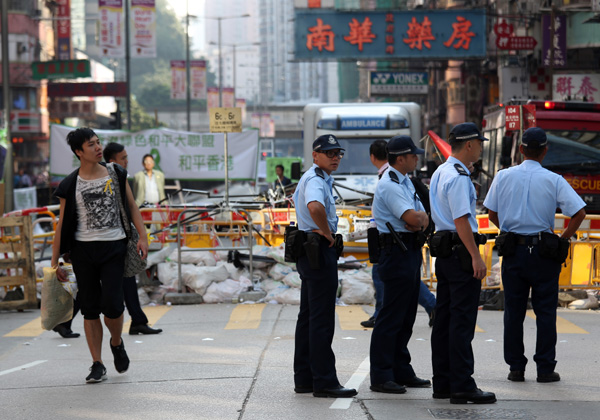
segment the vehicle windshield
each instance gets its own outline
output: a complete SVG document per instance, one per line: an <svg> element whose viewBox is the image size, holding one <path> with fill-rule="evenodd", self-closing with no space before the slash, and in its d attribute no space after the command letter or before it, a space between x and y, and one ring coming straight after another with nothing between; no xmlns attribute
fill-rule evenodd
<svg viewBox="0 0 600 420"><path fill-rule="evenodd" d="M343 174L351 175L370 174L372 175L377 173L377 169L373 165L370 160L370 155L369 151L370 145L379 138L337 138L341 146L345 149L344 156L341 160L339 167L335 172L336 175Z"/></svg>
<svg viewBox="0 0 600 420"><path fill-rule="evenodd" d="M591 132L587 131L583 132L565 131L547 131L548 141L548 152L542 163L544 167L554 170L567 170L577 172L588 173L592 168L596 173L600 164L600 132Z"/></svg>

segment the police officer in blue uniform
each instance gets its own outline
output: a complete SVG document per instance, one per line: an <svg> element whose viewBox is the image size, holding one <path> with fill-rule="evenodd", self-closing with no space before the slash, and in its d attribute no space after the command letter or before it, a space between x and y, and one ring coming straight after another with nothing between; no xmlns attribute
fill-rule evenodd
<svg viewBox="0 0 600 420"><path fill-rule="evenodd" d="M545 254L549 240L558 245L558 238L553 235L553 231L556 208L560 208L563 214L573 218L560 237L565 238L565 251L568 251L568 238L572 237L585 217L584 202L562 176L543 168L541 164L547 152L547 136L543 130L536 127L525 131L519 148L525 159L520 165L499 171L492 183L483 205L489 209L489 218L501 231L496 243L503 257L502 275L505 297L504 328L504 358L510 369L508 380L520 382L524 381L525 368L528 360L524 355L523 326L530 289L532 306L536 316L537 336L534 360L537 366L537 382L555 382L560 380L560 375L555 371L557 334L556 327L556 310L558 302L558 283L562 262Z"/></svg>
<svg viewBox="0 0 600 420"><path fill-rule="evenodd" d="M448 138L452 151L446 162L437 168L430 181L430 199L432 218L437 230L430 243L431 253L436 255L437 296L436 313L432 332L433 398L440 399L450 398L452 404L477 403L494 403L496 399L495 393L480 391L472 377L474 370L474 359L471 343L474 336L482 278L486 275L486 266L480 255L477 242L479 240L475 209L476 197L475 189L470 179L468 167L479 159L485 139L474 123L460 123L452 129Z"/></svg>
<svg viewBox="0 0 600 420"><path fill-rule="evenodd" d="M370 349L370 366L371 390L376 392L400 394L406 392L406 387L430 387L431 381L417 377L410 363L411 357L407 346L411 336L417 308L420 286L420 270L422 259L421 248L423 244L416 236L428 226L429 219L410 179L407 174L415 170L418 162L418 155L423 154L425 150L417 148L409 136L402 135L391 138L387 147L389 168L379 182L373 199L373 215L380 234L379 276L384 284L383 304L373 330Z"/></svg>
<svg viewBox="0 0 600 420"><path fill-rule="evenodd" d="M335 303L338 286L337 255L334 245L334 235L337 229L338 218L336 214L335 201L332 190L333 180L330 174L338 168L344 150L334 135L322 135L313 142L313 165L301 178L293 197L295 204L299 230L306 233L307 242L318 243L316 255L310 256L308 251L297 259L297 269L302 280L301 291L301 300L295 335L294 376L296 393L312 393L316 397L351 397L357 394L356 390L342 387L338 380L335 365L335 357L331 346L335 328Z"/></svg>

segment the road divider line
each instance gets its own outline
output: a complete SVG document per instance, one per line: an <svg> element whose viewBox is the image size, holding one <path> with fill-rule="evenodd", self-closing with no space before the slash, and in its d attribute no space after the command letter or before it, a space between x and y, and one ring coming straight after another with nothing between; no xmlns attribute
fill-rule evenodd
<svg viewBox="0 0 600 420"><path fill-rule="evenodd" d="M147 306L143 307L143 311L148 319L148 325L152 326L162 318L166 313L172 309L172 306L162 305L157 306ZM128 332L131 324L131 319L125 323L124 322L123 330Z"/></svg>
<svg viewBox="0 0 600 420"><path fill-rule="evenodd" d="M45 331L41 325L41 317L38 317L16 329L4 335L4 337L36 337L41 335Z"/></svg>
<svg viewBox="0 0 600 420"><path fill-rule="evenodd" d="M573 323L557 315L556 328L557 326L557 333L570 334L589 334L589 332L580 327ZM527 316L535 320L536 320L536 316L533 310L527 310Z"/></svg>
<svg viewBox="0 0 600 420"><path fill-rule="evenodd" d="M366 328L362 326L361 327L360 322L368 320L371 317L364 310L361 305L352 305L348 306L336 306L336 312L338 316L340 328L343 330L363 330Z"/></svg>
<svg viewBox="0 0 600 420"><path fill-rule="evenodd" d="M0 376L1 376L21 370L24 370L28 368L33 367L42 363L47 362L47 360L39 360L34 362L33 362L20 366L10 369L2 371L0 371Z"/></svg>
<svg viewBox="0 0 600 420"><path fill-rule="evenodd" d="M251 329L257 329L260 325L262 317L262 313L266 305L267 304L238 304L232 311L228 322L224 329L228 330Z"/></svg>
<svg viewBox="0 0 600 420"><path fill-rule="evenodd" d="M344 386L347 388L353 388L357 390L359 389L362 383L370 371L370 361L368 355L359 366L358 368ZM353 401L353 398L337 398L331 405L329 408L332 409L348 409Z"/></svg>

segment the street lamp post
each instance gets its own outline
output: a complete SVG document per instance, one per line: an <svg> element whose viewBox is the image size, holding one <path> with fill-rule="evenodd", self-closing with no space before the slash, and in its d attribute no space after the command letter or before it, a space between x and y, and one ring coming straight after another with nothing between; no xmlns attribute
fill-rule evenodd
<svg viewBox="0 0 600 420"><path fill-rule="evenodd" d="M219 55L222 55L220 50L222 46L232 47L233 58L232 62L233 66L232 76L232 80L234 91L234 105L235 103L235 98L237 94L236 86L237 82L236 75L236 67L237 69L236 60L236 47L257 46L261 44L258 42L238 44L217 44L213 42L210 42L209 45L218 45L219 51ZM219 83L220 87L222 85L222 81L220 78ZM219 63L219 69L221 69L222 63ZM221 76L221 71L220 74Z"/></svg>
<svg viewBox="0 0 600 420"><path fill-rule="evenodd" d="M223 73L222 66L222 56L221 39L222 41L221 32L221 20L250 17L250 15L246 13L246 14L234 16L204 17L207 19L213 19L218 21L218 47L219 53L218 51L219 73L219 107L222 107L222 77Z"/></svg>

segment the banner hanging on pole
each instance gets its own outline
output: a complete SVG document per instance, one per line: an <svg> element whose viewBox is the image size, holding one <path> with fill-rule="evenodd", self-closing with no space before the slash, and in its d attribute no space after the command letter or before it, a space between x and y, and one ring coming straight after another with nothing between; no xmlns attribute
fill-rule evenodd
<svg viewBox="0 0 600 420"><path fill-rule="evenodd" d="M156 15L155 0L131 0L131 8L132 48L131 55L135 58L156 58Z"/></svg>
<svg viewBox="0 0 600 420"><path fill-rule="evenodd" d="M224 137L222 133L192 133L161 128L134 132L107 130L95 130L103 146L110 142L116 142L125 146L129 160L128 170L131 176L142 169L142 157L148 153L154 156L156 170L161 170L167 179L190 180L223 180L225 176ZM228 134L228 152L229 178L236 180L255 180L256 173L258 146L258 133L252 130L244 132ZM52 124L50 132L50 171L52 175L66 176L79 166L79 161L72 152L66 141L67 134L76 128L56 124Z"/></svg>
<svg viewBox="0 0 600 420"><path fill-rule="evenodd" d="M191 99L206 99L206 61L202 60L195 60L190 62L190 70L191 92Z"/></svg>
<svg viewBox="0 0 600 420"><path fill-rule="evenodd" d="M100 30L99 45L102 56L116 58L125 58L124 16L123 9L123 0L98 0L100 19Z"/></svg>
<svg viewBox="0 0 600 420"><path fill-rule="evenodd" d="M182 60L171 60L171 73L172 77L171 86L171 99L186 99L186 62Z"/></svg>

